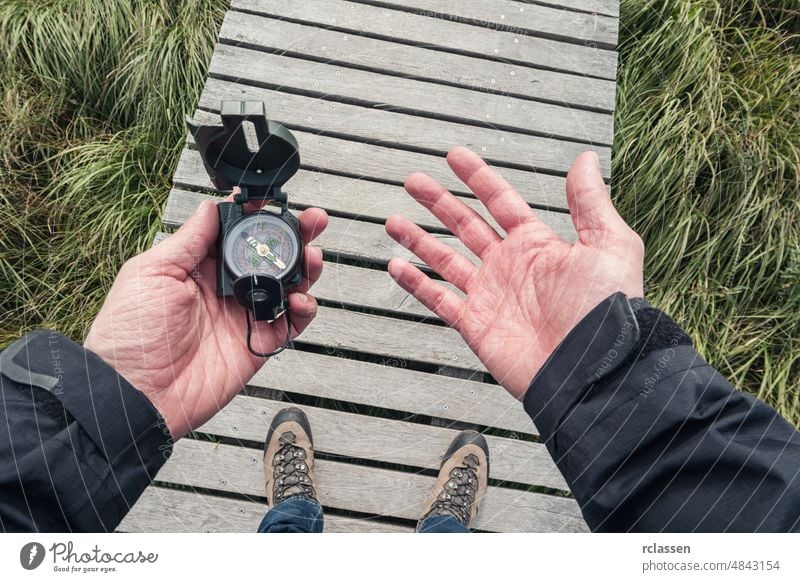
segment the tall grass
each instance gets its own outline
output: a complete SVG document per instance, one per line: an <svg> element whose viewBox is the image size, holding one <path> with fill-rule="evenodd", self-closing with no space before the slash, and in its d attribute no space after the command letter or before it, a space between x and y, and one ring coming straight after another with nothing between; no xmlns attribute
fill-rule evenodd
<svg viewBox="0 0 800 582"><path fill-rule="evenodd" d="M612 189L624 215L644 237L647 248L646 268L648 296L686 326L703 355L732 380L770 402L795 423L800 425L800 123L800 33L796 2L631 1L622 2L620 61Z"/></svg>
<svg viewBox="0 0 800 582"><path fill-rule="evenodd" d="M36 1L7 1L0 5L0 86L3 94L0 103L0 194L0 219L4 223L0 249L0 269L3 278L0 290L0 345L30 328L46 326L80 339L123 260L149 245L184 138L183 115L192 112L205 79L206 69L227 3L223 0L64 0Z"/></svg>
<svg viewBox="0 0 800 582"><path fill-rule="evenodd" d="M795 1L623 0L613 188L615 199L647 244L647 287L649 297L687 327L704 356L739 385L763 397L800 426L800 164L798 122L800 115L800 14ZM183 114L191 112L201 89L219 25L227 4L226 0L5 0L0 6L0 271L0 346L33 327L50 327L80 339L97 310L121 262L149 245L184 137Z"/></svg>

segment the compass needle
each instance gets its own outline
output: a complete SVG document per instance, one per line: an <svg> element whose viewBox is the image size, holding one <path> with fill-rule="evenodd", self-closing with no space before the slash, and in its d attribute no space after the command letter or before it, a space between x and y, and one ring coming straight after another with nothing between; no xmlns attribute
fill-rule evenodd
<svg viewBox="0 0 800 582"><path fill-rule="evenodd" d="M237 278L249 274L267 275L281 279L288 271L294 271L299 263L302 247L298 233L294 233L294 227L280 215L265 211L260 211L239 217L228 229L223 255L226 267L233 277Z"/></svg>

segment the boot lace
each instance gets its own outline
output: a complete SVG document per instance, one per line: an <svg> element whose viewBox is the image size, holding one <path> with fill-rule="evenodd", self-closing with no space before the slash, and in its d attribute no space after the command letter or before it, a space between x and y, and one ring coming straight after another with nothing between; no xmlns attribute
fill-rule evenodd
<svg viewBox="0 0 800 582"><path fill-rule="evenodd" d="M302 447L295 445L296 435L288 430L279 437L280 446L273 459L273 471L274 485L273 490L276 503L293 496L304 496L315 498L315 492L309 474L309 467L307 461L307 452Z"/></svg>
<svg viewBox="0 0 800 582"><path fill-rule="evenodd" d="M455 467L451 470L448 481L445 483L443 491L439 494L431 509L425 517L433 515L442 515L449 514L465 525L469 523L471 516L471 511L478 488L477 470L480 463L477 455L471 454L465 457L465 465Z"/></svg>

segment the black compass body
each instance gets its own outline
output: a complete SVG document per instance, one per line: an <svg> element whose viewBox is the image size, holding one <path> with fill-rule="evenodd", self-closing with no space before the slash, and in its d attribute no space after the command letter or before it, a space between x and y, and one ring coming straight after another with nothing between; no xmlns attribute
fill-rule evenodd
<svg viewBox="0 0 800 582"><path fill-rule="evenodd" d="M288 209L287 197L280 188L299 168L299 154L296 140L283 125L267 120L263 102L222 101L221 110L222 125L199 125L188 122L212 181L219 191L228 192L237 186L240 190L232 202L218 203L220 227L217 245L217 295L232 296L247 310L248 327L251 313L255 321L275 321L287 310L286 293L300 283L302 278L303 246L298 220ZM265 201L271 204L258 211L245 213L245 204L252 201Z"/></svg>

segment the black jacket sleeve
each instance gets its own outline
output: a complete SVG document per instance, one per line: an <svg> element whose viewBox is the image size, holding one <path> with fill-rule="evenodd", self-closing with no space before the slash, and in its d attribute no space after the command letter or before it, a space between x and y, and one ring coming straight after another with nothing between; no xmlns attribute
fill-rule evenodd
<svg viewBox="0 0 800 582"><path fill-rule="evenodd" d="M766 403L735 389L695 352L687 335L668 317L642 300L630 300L618 293L600 304L570 332L533 380L524 400L526 409L581 506L585 518L593 531L734 531L800 531L800 434Z"/></svg>
<svg viewBox="0 0 800 582"><path fill-rule="evenodd" d="M25 336L0 352L0 530L8 532L31 531L113 531L171 453L171 436L163 420L147 398L94 354L56 332L36 331Z"/></svg>

